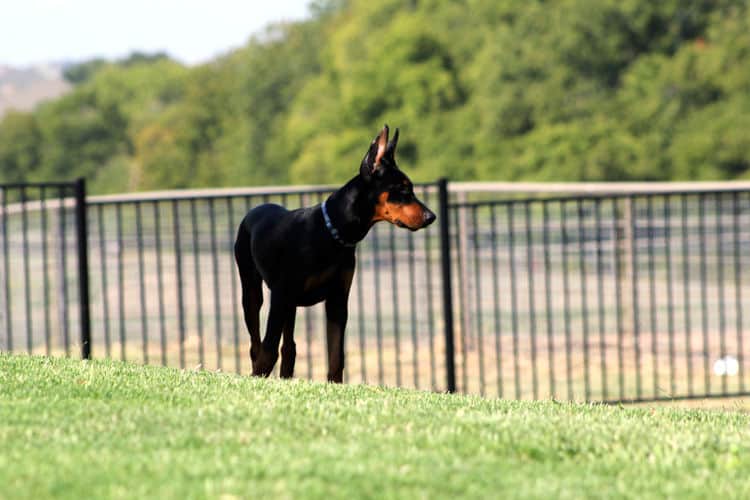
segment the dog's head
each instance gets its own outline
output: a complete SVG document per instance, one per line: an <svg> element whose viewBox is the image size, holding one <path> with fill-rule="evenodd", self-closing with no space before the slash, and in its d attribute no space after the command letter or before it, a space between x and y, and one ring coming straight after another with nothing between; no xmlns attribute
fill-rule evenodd
<svg viewBox="0 0 750 500"><path fill-rule="evenodd" d="M431 211L415 196L412 182L397 166L395 156L399 135L397 128L392 139L388 141L389 129L386 124L372 142L360 166L360 175L366 182L372 194L375 207L373 218L373 222L384 220L400 227L404 227L414 231L425 227L432 223L436 218L435 214Z"/></svg>

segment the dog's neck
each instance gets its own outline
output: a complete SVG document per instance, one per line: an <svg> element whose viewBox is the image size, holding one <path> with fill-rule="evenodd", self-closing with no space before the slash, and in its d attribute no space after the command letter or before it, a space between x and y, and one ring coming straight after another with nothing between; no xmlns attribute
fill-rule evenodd
<svg viewBox="0 0 750 500"><path fill-rule="evenodd" d="M330 196L325 204L331 222L342 240L349 243L357 243L365 237L374 223L373 219L375 211L376 198L364 179L357 175Z"/></svg>

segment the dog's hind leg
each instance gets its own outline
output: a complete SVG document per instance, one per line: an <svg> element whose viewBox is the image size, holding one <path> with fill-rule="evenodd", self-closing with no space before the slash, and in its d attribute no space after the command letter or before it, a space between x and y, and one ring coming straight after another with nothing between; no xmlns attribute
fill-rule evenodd
<svg viewBox="0 0 750 500"><path fill-rule="evenodd" d="M253 260L250 243L250 233L245 229L244 222L240 226L234 248L236 261L241 281L242 295L242 304L245 322L251 340L250 353L251 361L254 365L261 349L261 344L259 318L260 309L263 303L262 280Z"/></svg>
<svg viewBox="0 0 750 500"><path fill-rule="evenodd" d="M289 301L288 294L282 289L271 290L271 302L266 329L266 332L262 342L262 346L258 353L257 359L253 365L253 375L264 376L269 376L278 358L279 345L281 340L282 332L290 317L294 314L295 308L294 304Z"/></svg>
<svg viewBox="0 0 750 500"><path fill-rule="evenodd" d="M294 308L287 316L283 329L283 342L281 350L282 361L281 359L280 378L289 378L293 377L296 355L296 346L293 338L294 332L296 312L296 308Z"/></svg>

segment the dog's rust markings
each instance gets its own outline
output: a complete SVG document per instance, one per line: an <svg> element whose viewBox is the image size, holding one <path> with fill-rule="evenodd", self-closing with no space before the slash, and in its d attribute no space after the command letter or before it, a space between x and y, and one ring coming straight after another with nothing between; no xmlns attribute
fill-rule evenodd
<svg viewBox="0 0 750 500"><path fill-rule="evenodd" d="M374 214L372 219L372 223L385 220L388 222L390 214L388 208L388 196L389 196L387 192L382 192L378 197L378 201L375 206Z"/></svg>
<svg viewBox="0 0 750 500"><path fill-rule="evenodd" d="M400 224L409 228L418 228L422 226L425 216L423 207L419 203L415 202L406 204L389 202L389 196L388 192L384 192L379 195L372 221L374 223L380 221L386 221L398 225Z"/></svg>

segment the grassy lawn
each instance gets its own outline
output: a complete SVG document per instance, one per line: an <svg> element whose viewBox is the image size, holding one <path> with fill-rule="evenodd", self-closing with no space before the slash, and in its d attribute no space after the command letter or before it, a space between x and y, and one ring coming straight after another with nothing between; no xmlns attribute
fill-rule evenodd
<svg viewBox="0 0 750 500"><path fill-rule="evenodd" d="M713 497L748 498L750 491L750 417L746 413L657 407L631 408L539 402L516 402L360 386L337 386L299 381L259 380L231 375L140 366L110 361L86 362L0 354L0 499L57 497L80 498L124 497L143 498L448 498Z"/></svg>

